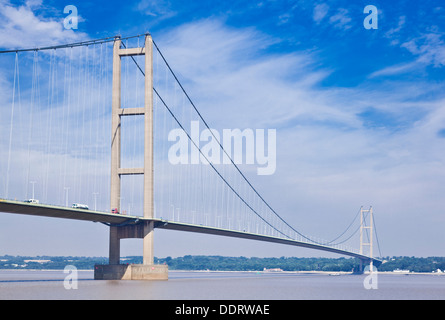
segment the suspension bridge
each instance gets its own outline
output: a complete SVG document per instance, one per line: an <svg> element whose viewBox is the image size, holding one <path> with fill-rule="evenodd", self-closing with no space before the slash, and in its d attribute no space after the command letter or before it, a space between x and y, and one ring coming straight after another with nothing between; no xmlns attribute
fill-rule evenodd
<svg viewBox="0 0 445 320"><path fill-rule="evenodd" d="M308 236L289 224L258 191L243 171L243 165L234 160L234 152L224 147L216 130L212 130L150 34L125 37L120 36L47 47L0 51L0 68L5 85L2 94L1 113L10 117L2 117L0 145L6 151L0 161L0 172L3 182L0 186L0 212L96 222L109 226L109 265L96 266L95 279L166 279L168 274L167 266L154 265L153 234L155 229L174 230L263 241L325 251L357 258L362 263L381 264L380 260L373 256L374 237L380 250L371 208L361 208L348 227L333 240L327 241ZM143 239L143 264L128 266L120 263L120 240L132 238ZM170 134L175 130L188 140L190 148L172 150L171 145L180 137ZM211 150L200 146L204 132L198 137L192 131L194 123L205 129L205 139L212 146ZM347 244L360 234L359 249L355 251ZM181 165L181 160L194 158L201 160ZM224 163L214 161L216 153L223 156ZM178 163L172 163L171 156L181 159Z"/></svg>

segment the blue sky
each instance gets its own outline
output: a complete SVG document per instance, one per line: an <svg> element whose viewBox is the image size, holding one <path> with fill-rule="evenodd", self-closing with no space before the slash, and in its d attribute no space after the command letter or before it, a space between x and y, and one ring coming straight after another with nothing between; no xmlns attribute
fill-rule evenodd
<svg viewBox="0 0 445 320"><path fill-rule="evenodd" d="M445 218L442 190L445 182L445 5L440 1L221 1L83 1L66 3L59 1L33 1L23 2L0 0L0 48L9 49L66 43L117 35L127 36L150 31L209 123L216 128L276 128L278 137L277 173L269 177L251 177L259 189L287 220L307 233L332 239L348 223L361 205L374 206L384 255L443 255ZM190 254L263 255L281 254L286 255L320 255L316 253L283 248L267 247L271 251L263 252L262 245L246 243L246 249L224 250L222 242L216 244L217 250L202 245L186 246L198 239L187 235L177 235L184 238L183 245L160 247L158 256ZM64 7L69 4L76 5L80 17L78 30L63 30ZM364 7L371 4L379 9L377 31L363 28ZM62 254L63 250L52 249L41 240L46 251L39 251L38 244L28 250L22 247L16 251L26 254L53 253ZM73 237L63 243L72 249L72 254L82 254L82 243L75 247ZM88 254L107 255L105 238L97 250L90 249ZM87 238L106 237L106 231L89 230ZM11 224L22 219L9 217L2 220ZM15 247L8 246L4 250L13 255ZM54 238L59 235L54 226Z"/></svg>

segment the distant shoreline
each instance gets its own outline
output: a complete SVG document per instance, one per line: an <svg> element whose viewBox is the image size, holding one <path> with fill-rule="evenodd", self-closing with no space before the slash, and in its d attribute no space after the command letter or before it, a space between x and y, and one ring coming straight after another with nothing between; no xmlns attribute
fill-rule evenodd
<svg viewBox="0 0 445 320"><path fill-rule="evenodd" d="M187 255L183 257L154 258L154 264L168 265L170 270L190 270L204 272L208 271L263 272L291 272L296 274L307 273L329 274L334 275L349 274L360 269L360 262L353 258L320 258L274 257L270 258L210 256L195 256ZM68 265L73 265L79 270L87 270L92 271L96 265L108 264L109 260L104 257L78 257L70 256L64 257L42 256L31 257L30 256L0 256L0 270L63 270ZM438 275L445 272L445 257L430 257L426 258L404 257L387 257L382 259L382 265L376 265L378 273L411 274L431 274ZM143 263L142 257L136 256L121 257L121 264L139 264Z"/></svg>
<svg viewBox="0 0 445 320"><path fill-rule="evenodd" d="M256 271L234 270L169 270L169 272L178 272L201 273L249 273L270 275L283 274L306 274L335 276L348 275L364 275L358 273L339 271L340 272L330 271L266 271L260 270ZM441 276L445 276L445 273L429 272L412 272L382 271L378 271L377 274L386 275L396 275L403 276L416 275ZM5 271L10 272L12 271L17 272L59 272L63 273L63 269L0 269L0 272ZM94 269L78 269L77 272L94 272Z"/></svg>
<svg viewBox="0 0 445 320"><path fill-rule="evenodd" d="M169 272L185 272L208 273L250 273L273 274L309 274L332 275L362 275L360 274L351 272L339 271L340 272L332 271L281 271L277 272L259 271L245 271L241 270L237 271L230 270L220 270L222 271L214 270L169 270ZM420 272L411 272L407 273L390 271L378 271L377 274L399 275L403 276L404 275L432 275L445 276L445 273L427 272L422 273Z"/></svg>

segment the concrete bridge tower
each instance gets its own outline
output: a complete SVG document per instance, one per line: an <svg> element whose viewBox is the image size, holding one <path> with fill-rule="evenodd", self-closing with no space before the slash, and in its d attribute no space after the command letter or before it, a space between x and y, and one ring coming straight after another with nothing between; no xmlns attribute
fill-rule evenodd
<svg viewBox="0 0 445 320"><path fill-rule="evenodd" d="M95 279L130 280L166 280L168 276L168 267L164 265L154 265L154 249L153 244L154 222L149 220L154 218L154 175L153 152L153 41L150 34L145 34L145 47L135 48L122 48L121 37L116 37L114 44L113 57L112 102L112 129L111 152L111 196L110 200L111 210L115 209L120 213L121 185L121 176L128 175L144 175L143 221L135 224L121 225L110 225L109 265L96 265L95 270ZM145 97L144 107L136 106L132 108L121 108L121 57L130 57L138 55L145 55ZM122 116L144 116L144 168L121 168L121 120ZM143 238L143 265L126 265L120 264L120 239Z"/></svg>

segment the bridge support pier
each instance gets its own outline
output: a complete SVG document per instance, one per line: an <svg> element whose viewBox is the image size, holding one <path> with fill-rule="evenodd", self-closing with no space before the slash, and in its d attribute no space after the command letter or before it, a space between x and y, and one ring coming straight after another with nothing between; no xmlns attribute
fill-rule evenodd
<svg viewBox="0 0 445 320"><path fill-rule="evenodd" d="M131 265L118 264L114 265L95 265L94 279L97 280L168 280L168 266L164 265L159 265L133 264Z"/></svg>
<svg viewBox="0 0 445 320"><path fill-rule="evenodd" d="M155 265L153 251L153 238L154 222L145 222L133 225L121 226L110 226L110 252L109 265L96 265L94 272L94 280L168 280L168 265ZM120 264L120 239L143 239L143 264L131 264L133 265Z"/></svg>
<svg viewBox="0 0 445 320"><path fill-rule="evenodd" d="M154 227L153 228L154 222L145 222L133 225L121 226L110 226L110 239L109 258L110 264L120 264L120 239L143 239L143 263L150 265L154 263L153 233Z"/></svg>
<svg viewBox="0 0 445 320"><path fill-rule="evenodd" d="M121 175L144 175L144 183L143 216L147 219L154 219L154 184L153 175L154 171L153 160L153 41L150 35L146 33L145 40L145 47L139 48L121 48L121 38L117 37L114 44L113 55L112 123L111 166L111 210L120 212L121 190ZM95 279L118 280L122 279L141 280L168 279L168 266L154 266L154 252L153 239L154 225L153 221L145 221L140 223L123 226L110 226L110 235L109 266L95 266ZM121 109L121 58L134 56L145 55L145 96L144 107L127 108ZM121 168L121 120L122 116L144 116L144 168ZM120 239L133 238L143 239L143 265L120 265Z"/></svg>

